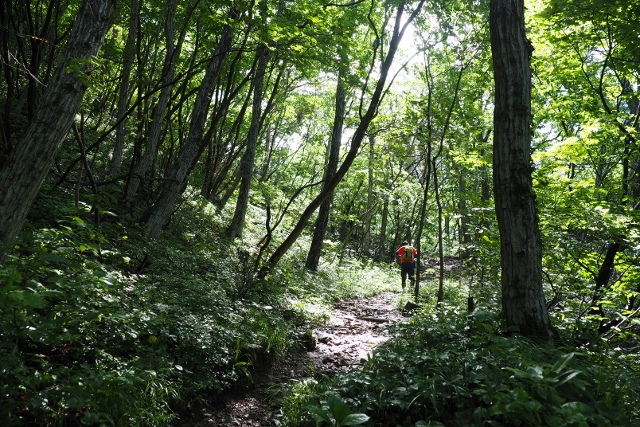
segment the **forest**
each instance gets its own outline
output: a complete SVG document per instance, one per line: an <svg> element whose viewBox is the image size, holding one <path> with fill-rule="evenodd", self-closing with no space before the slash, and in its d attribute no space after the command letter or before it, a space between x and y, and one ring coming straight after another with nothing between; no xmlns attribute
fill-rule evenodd
<svg viewBox="0 0 640 427"><path fill-rule="evenodd" d="M195 409L249 381L263 363L275 363L302 349L300 339L329 318L335 303L392 291L399 309L409 302L416 307L358 369L342 374L292 379L278 398L279 418L264 425L303 426L640 426L640 0L7 0L0 4L0 420L1 426L179 426ZM418 250L415 285L403 292L394 253L405 239Z"/></svg>

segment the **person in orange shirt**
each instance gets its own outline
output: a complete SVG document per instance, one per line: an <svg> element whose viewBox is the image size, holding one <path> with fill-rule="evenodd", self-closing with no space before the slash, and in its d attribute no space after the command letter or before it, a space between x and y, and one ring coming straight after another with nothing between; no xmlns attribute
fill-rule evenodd
<svg viewBox="0 0 640 427"><path fill-rule="evenodd" d="M401 270L402 289L404 292L406 285L406 281L408 275L412 288L414 284L414 276L416 261L417 254L417 250L413 247L412 247L406 240L402 242L402 246L395 251Z"/></svg>

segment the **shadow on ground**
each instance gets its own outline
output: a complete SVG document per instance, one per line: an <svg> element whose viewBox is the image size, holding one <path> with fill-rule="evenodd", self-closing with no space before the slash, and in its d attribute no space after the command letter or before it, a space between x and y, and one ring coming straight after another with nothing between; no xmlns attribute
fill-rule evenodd
<svg viewBox="0 0 640 427"><path fill-rule="evenodd" d="M270 427L280 425L280 402L286 388L292 381L307 378L319 374L331 375L359 368L375 347L388 339L387 328L390 322L397 322L403 319L402 313L397 307L400 294L391 292L385 292L372 297L338 303L330 320L322 327L314 331L314 338L307 344L310 351L289 354L284 358L273 363L267 370L254 373L252 384L209 402L206 406L193 411L189 416L184 416L180 426L207 427L237 426L244 427Z"/></svg>

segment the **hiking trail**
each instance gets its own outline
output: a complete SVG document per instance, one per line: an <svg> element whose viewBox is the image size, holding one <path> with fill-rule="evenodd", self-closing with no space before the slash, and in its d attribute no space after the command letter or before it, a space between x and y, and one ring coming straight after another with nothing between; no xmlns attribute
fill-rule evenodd
<svg viewBox="0 0 640 427"><path fill-rule="evenodd" d="M293 381L311 377L318 373L333 375L359 368L375 348L389 338L387 330L389 323L403 321L402 312L397 308L399 293L385 292L372 297L343 301L335 304L333 313L327 323L313 330L317 340L311 341L310 347L316 346L313 350L289 353L265 369L257 369L252 374L252 383L229 392L223 397L209 402L205 407L195 410L188 416L183 414L178 426L209 427L235 426L242 427L271 427L281 425L280 415L281 400L286 389Z"/></svg>

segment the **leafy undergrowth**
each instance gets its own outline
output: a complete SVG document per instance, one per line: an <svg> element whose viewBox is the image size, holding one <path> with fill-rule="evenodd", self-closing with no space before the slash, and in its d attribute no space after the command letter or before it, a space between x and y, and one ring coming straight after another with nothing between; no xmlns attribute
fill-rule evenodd
<svg viewBox="0 0 640 427"><path fill-rule="evenodd" d="M324 263L316 275L302 269L308 241L300 240L285 260L258 286L251 281L260 236L248 229L245 241L228 243L220 239L228 213L217 212L204 203L184 203L159 241L146 241L141 230L105 213L99 227L92 225L89 208L58 208L60 222L34 221L18 243L4 252L0 269L0 425L77 426L170 426L182 411L208 396L224 393L238 381L249 378L257 358L278 358L289 348L297 346L298 332L328 318L333 302L356 296L366 296L399 287L395 267L360 263L356 258ZM424 308L409 324L398 326L393 339L379 348L362 370L329 380L307 379L291 388L282 417L289 426L320 425L421 426L638 425L638 364L629 353L607 347L605 341L570 349L542 347L518 337L503 338L494 316L478 310L472 319L459 309L468 294L460 280L447 282L443 293L449 306L437 312ZM436 294L428 284L422 288L423 301ZM249 218L248 225L260 219Z"/></svg>
<svg viewBox="0 0 640 427"><path fill-rule="evenodd" d="M354 261L323 266L323 272L314 275L304 272L295 256L280 265L267 282L255 287L250 281L255 251L248 242L235 247L220 240L222 220L216 212L204 205L185 204L174 216L171 225L159 241L145 241L140 230L106 216L99 228L91 225L88 209L66 209L67 219L48 226L32 227L14 247L5 252L0 272L0 426L28 425L49 426L167 426L176 421L183 409L206 396L222 393L239 380L248 378L256 358L275 358L297 344L297 330L324 319L333 301L353 295L370 294L392 287L392 269L372 266L365 268Z"/></svg>
<svg viewBox="0 0 640 427"><path fill-rule="evenodd" d="M496 317L488 312L478 312L472 317L454 308L446 308L436 313L426 310L416 315L411 322L397 326L392 339L377 349L364 368L326 381L307 380L291 390L285 410L287 425L298 426L338 426L342 425L387 426L626 426L640 425L639 397L640 379L636 363L622 352L604 347L585 349L566 349L539 345L519 336L502 337Z"/></svg>

